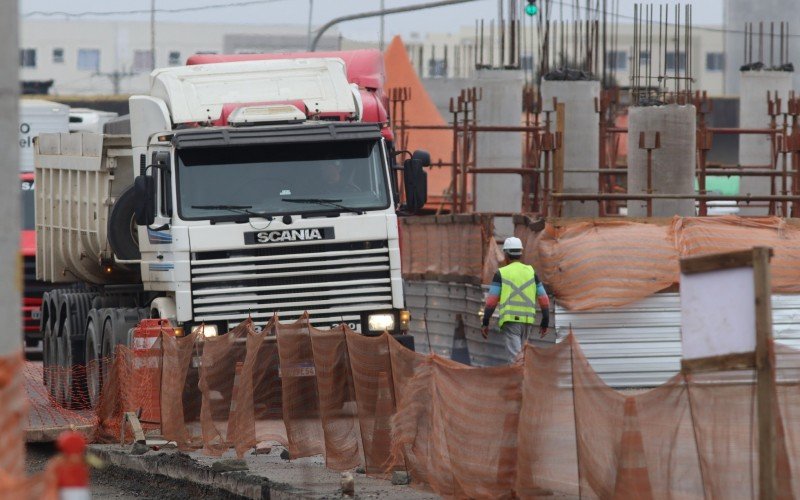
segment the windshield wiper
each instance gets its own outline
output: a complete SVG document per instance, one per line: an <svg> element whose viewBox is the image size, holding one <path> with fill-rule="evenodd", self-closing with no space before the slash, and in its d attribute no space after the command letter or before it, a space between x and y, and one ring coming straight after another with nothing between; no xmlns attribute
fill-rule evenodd
<svg viewBox="0 0 800 500"><path fill-rule="evenodd" d="M205 210L225 210L240 214L272 220L272 217L265 214L249 210L253 207L250 205L192 205L191 208Z"/></svg>
<svg viewBox="0 0 800 500"><path fill-rule="evenodd" d="M347 212L358 214L364 214L365 211L340 204L341 199L311 198L282 198L282 202L310 204L314 204L334 207Z"/></svg>

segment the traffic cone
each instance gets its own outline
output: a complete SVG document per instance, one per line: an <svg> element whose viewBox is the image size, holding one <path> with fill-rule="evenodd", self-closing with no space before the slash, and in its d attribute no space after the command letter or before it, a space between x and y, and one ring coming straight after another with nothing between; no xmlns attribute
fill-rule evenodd
<svg viewBox="0 0 800 500"><path fill-rule="evenodd" d="M57 447L61 454L56 458L55 469L60 500L87 500L91 498L89 487L89 469L85 457L86 441L83 435L74 431L64 431L57 439Z"/></svg>
<svg viewBox="0 0 800 500"><path fill-rule="evenodd" d="M451 360L467 365L471 365L470 356L465 331L465 327L462 314L456 314L456 325L454 333L453 343L451 353Z"/></svg>
<svg viewBox="0 0 800 500"><path fill-rule="evenodd" d="M624 404L623 430L622 434L620 459L617 472L614 495L613 499L629 499L634 498L642 500L653 499L652 488L649 479L647 464L644 452L643 441L638 422L638 413L635 398L627 397Z"/></svg>

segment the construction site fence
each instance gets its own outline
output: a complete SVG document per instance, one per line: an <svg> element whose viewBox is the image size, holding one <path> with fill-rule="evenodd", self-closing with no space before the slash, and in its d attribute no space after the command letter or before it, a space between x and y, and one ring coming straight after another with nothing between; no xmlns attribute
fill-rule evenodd
<svg viewBox="0 0 800 500"><path fill-rule="evenodd" d="M362 465L369 476L385 477L395 470L409 470L412 486L452 498L531 498L554 495L593 498L754 498L759 490L754 371L748 370L674 376L669 382L647 391L616 391L605 385L591 367L573 335L549 348L526 347L514 364L484 368L469 367L446 358L412 352L388 334L368 338L346 328L318 331L305 316L290 324L273 320L258 332L250 319L219 337L164 335L147 349L118 348L93 417L96 441L132 441L133 435L123 421L125 412L137 413L145 431L163 436L185 450L198 450L215 457L232 449L240 457L260 444L282 444L292 459L323 454L327 468L346 471ZM800 470L800 351L774 343L778 498L800 498L800 481L792 471ZM0 457L10 460L13 446Z"/></svg>
<svg viewBox="0 0 800 500"><path fill-rule="evenodd" d="M513 217L515 235L522 240L524 248L523 261L534 266L538 275L561 306L575 311L623 306L678 285L679 279L679 259L701 255L749 249L755 246L766 246L775 250L771 263L773 293L800 294L800 225L790 219L776 217L746 218L736 216L694 217L630 220L589 219L569 220L556 219L548 221L523 215ZM404 277L407 282L433 281L471 285L488 284L503 260L503 255L494 237L494 225L492 216L475 214L404 218L400 225Z"/></svg>

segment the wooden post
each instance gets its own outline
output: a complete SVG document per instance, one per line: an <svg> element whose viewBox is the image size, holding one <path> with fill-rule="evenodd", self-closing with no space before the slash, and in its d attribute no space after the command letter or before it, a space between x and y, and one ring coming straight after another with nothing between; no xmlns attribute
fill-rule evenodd
<svg viewBox="0 0 800 500"><path fill-rule="evenodd" d="M564 158L565 144L561 144L555 152L555 157L553 167L553 191L559 193L563 193L564 171ZM565 126L565 103L558 102L556 105L556 128L557 134L564 138ZM562 202L553 199L553 216L560 217L562 212Z"/></svg>
<svg viewBox="0 0 800 500"><path fill-rule="evenodd" d="M753 251L753 262L755 293L756 321L756 355L759 456L759 496L762 500L776 498L777 485L776 470L776 435L774 410L775 402L774 360L771 354L770 344L772 336L771 295L771 283L769 265L772 249L764 247L755 247Z"/></svg>

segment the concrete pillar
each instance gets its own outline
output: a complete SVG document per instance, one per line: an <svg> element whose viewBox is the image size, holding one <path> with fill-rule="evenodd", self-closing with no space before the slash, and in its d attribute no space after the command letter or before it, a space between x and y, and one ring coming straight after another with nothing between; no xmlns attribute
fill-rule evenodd
<svg viewBox="0 0 800 500"><path fill-rule="evenodd" d="M646 135L646 146L652 143L655 132L660 132L661 148L653 151L652 168L652 183L654 194L693 194L696 163L696 111L693 105L672 105L663 106L631 107L629 111L628 174L628 193L647 193L647 151L638 147L640 132L644 131ZM696 214L694 201L689 199L681 200L653 200L653 217L690 216ZM630 200L628 204L628 216L642 217L647 215L646 201Z"/></svg>
<svg viewBox="0 0 800 500"><path fill-rule="evenodd" d="M740 84L741 89L740 100L740 128L769 128L770 118L768 114L767 92L776 92L782 100L782 108L786 111L786 100L792 88L793 73L780 71L746 71L740 73L741 77ZM771 140L769 136L763 135L748 135L739 136L739 163L744 166L767 165L771 163ZM766 195L770 194L770 179L766 177L741 177L740 184L740 194ZM750 207L743 204L740 210L740 215L768 215L768 207Z"/></svg>
<svg viewBox="0 0 800 500"><path fill-rule="evenodd" d="M476 74L476 86L482 89L482 100L477 104L478 125L520 126L522 118L522 92L524 84L524 76L521 70L478 70ZM479 174L476 180L476 190L477 212L521 212L522 185L521 176L514 174ZM477 163L480 168L520 168L522 164L523 133L482 132L477 135ZM514 227L510 217L495 218L495 234L501 238L513 235Z"/></svg>
<svg viewBox="0 0 800 500"><path fill-rule="evenodd" d="M565 123L563 139L564 161L563 191L571 193L598 193L598 173L569 173L572 170L598 169L599 165L599 118L595 110L595 98L599 98L601 86L599 81L542 81L541 90L543 104L547 110L552 107L553 97L557 98L558 102L565 104ZM595 217L599 214L597 202L582 202L564 202L562 213L563 217Z"/></svg>
<svg viewBox="0 0 800 500"><path fill-rule="evenodd" d="M19 151L18 110L19 83L18 74L19 59L18 48L18 20L17 2L0 2L0 85L0 166L0 212L3 216L0 220L0 255L4 256L0 262L0 317L4 323L0 335L0 357L20 352L22 339L20 302L21 298L21 264L16 257L19 253L20 213L20 189L18 155Z"/></svg>
<svg viewBox="0 0 800 500"><path fill-rule="evenodd" d="M788 38L789 46L789 62L797 63L797 56L800 52L800 37L795 36L800 26L800 10L796 0L724 0L723 16L725 32L724 37L725 95L744 95L744 89L740 84L740 68L744 63L744 34L745 22L754 22L753 57L754 63L759 60L758 39L759 22L764 21L764 56L762 62L769 66L769 55L770 43L769 38L770 22L774 22L776 31L773 56L773 64L778 65L779 59L778 29L781 21L788 22L792 36ZM794 73L793 77L795 87L800 87L800 73ZM709 2L695 2L695 4L703 4Z"/></svg>

